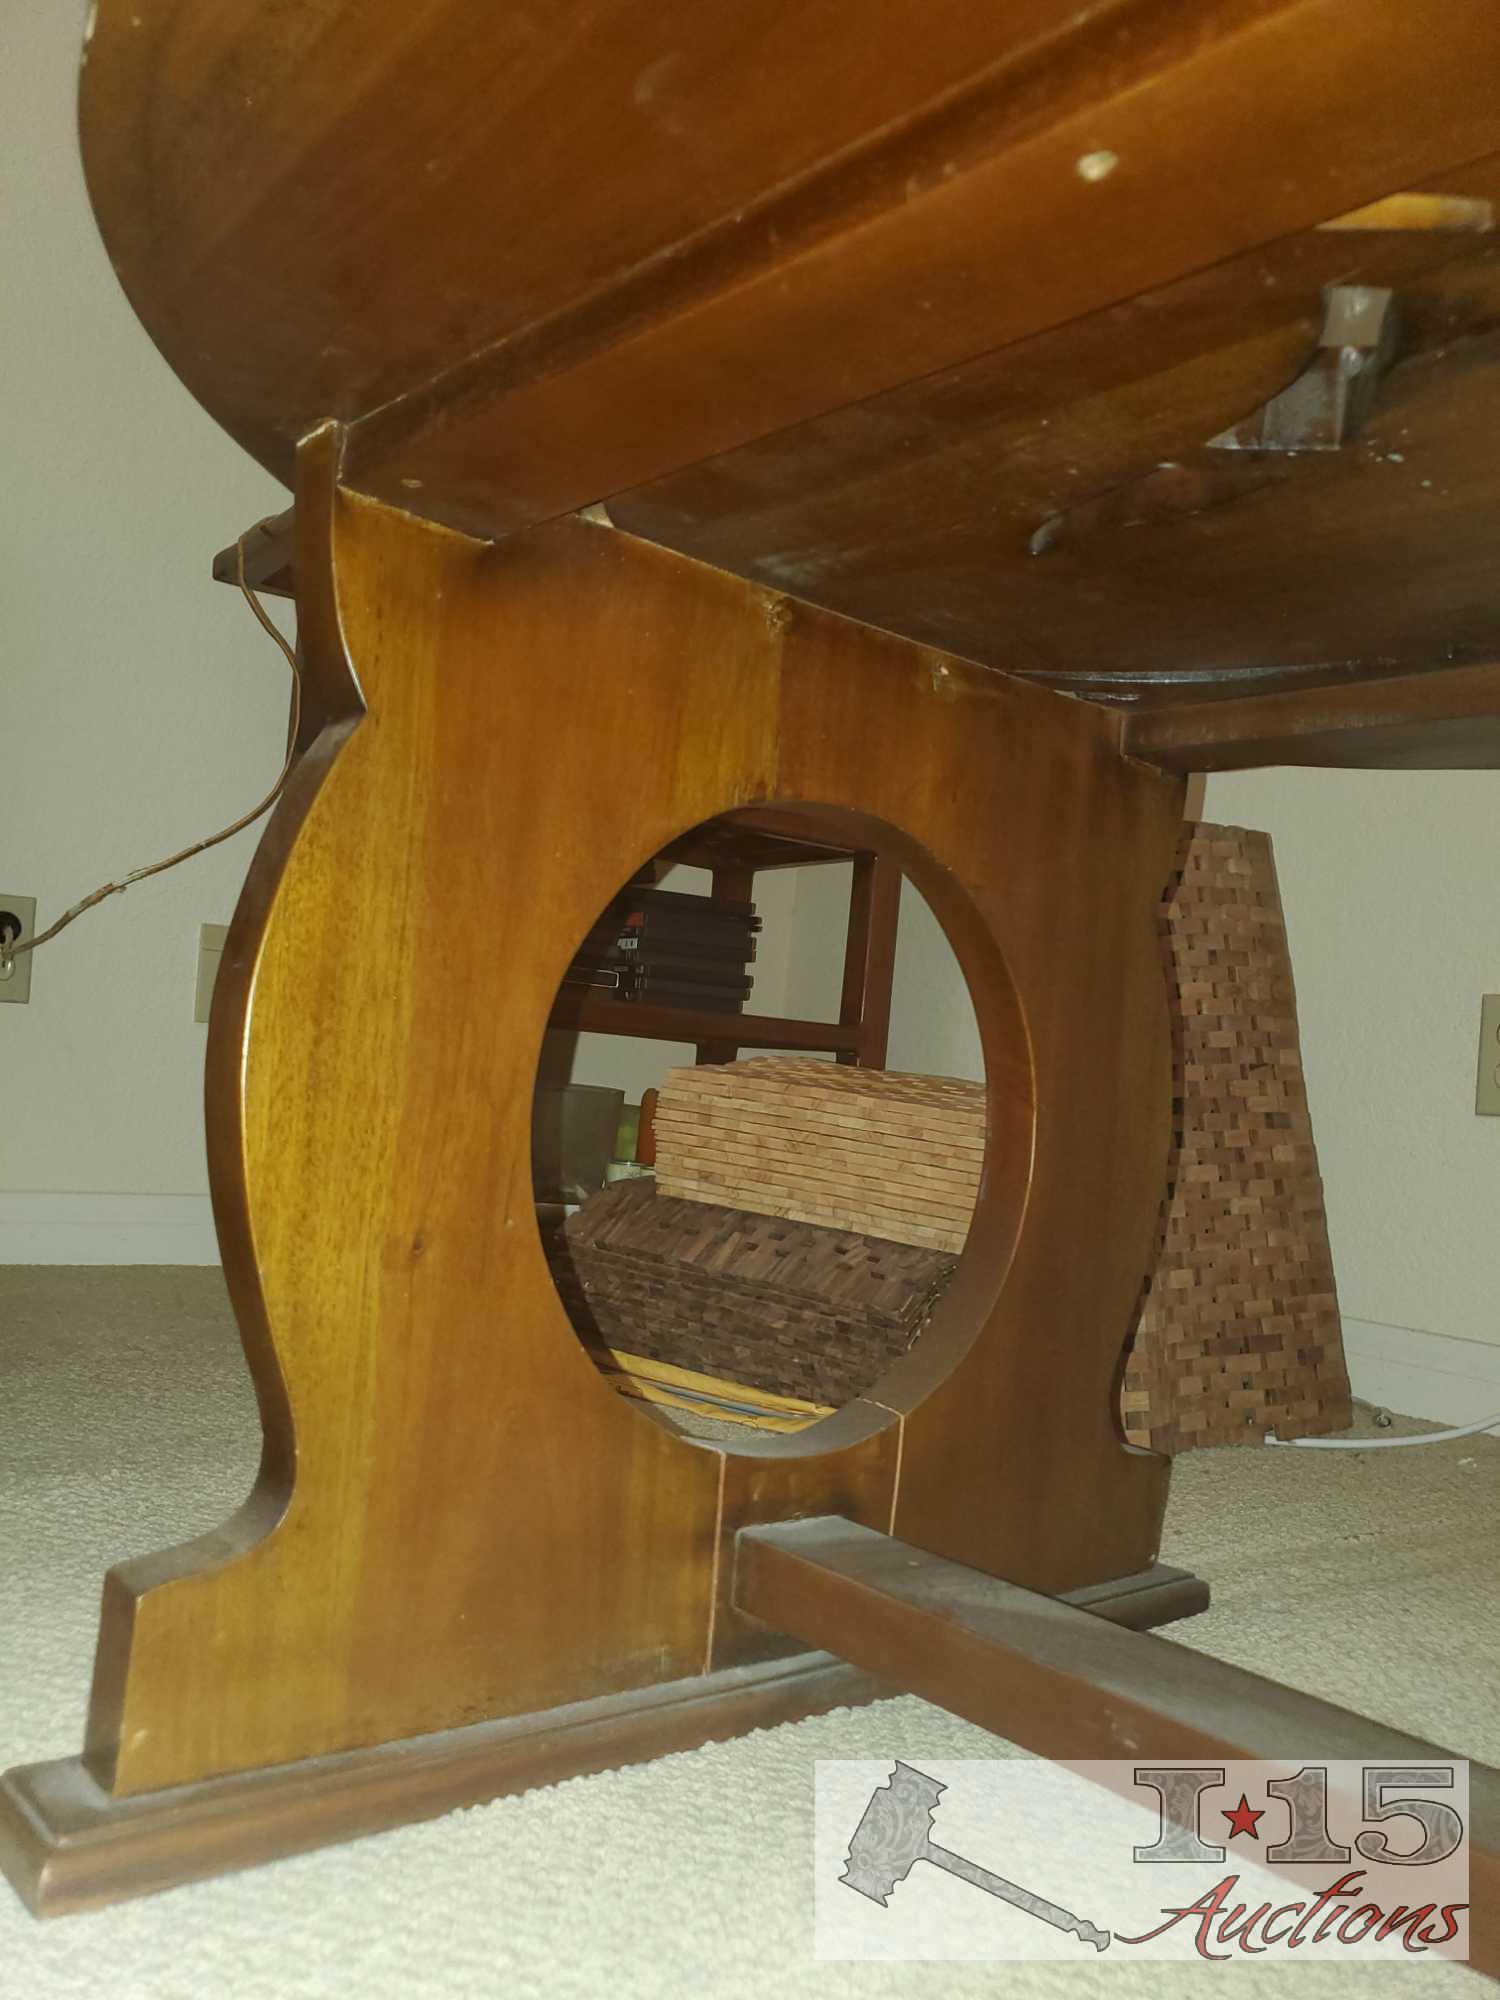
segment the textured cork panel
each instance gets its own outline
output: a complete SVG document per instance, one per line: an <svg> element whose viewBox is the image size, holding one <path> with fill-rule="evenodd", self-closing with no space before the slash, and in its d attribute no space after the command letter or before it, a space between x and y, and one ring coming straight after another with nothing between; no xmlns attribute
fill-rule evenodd
<svg viewBox="0 0 1500 2000"><path fill-rule="evenodd" d="M1352 1416L1322 1188L1303 1078L1292 972L1270 838L1263 833L1201 823L1187 830L1179 870L1164 903L1164 931L1173 982L1176 1031L1175 1143L1161 1249L1125 1369L1120 1407L1130 1441L1168 1453L1208 1444L1258 1441L1269 1427L1286 1437L1345 1427Z"/></svg>

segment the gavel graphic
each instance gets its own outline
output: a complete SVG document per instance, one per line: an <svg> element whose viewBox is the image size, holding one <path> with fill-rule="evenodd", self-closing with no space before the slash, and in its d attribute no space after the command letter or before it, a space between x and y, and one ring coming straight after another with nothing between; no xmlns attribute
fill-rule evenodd
<svg viewBox="0 0 1500 2000"><path fill-rule="evenodd" d="M1007 1880L932 1842L930 1835L935 1808L946 1786L898 1760L888 1784L875 1789L851 1840L842 1881L884 1907L895 1885L905 1878L917 1861L925 1860L1030 1915L1103 1950L1111 1943L1111 1934L1029 1890Z"/></svg>

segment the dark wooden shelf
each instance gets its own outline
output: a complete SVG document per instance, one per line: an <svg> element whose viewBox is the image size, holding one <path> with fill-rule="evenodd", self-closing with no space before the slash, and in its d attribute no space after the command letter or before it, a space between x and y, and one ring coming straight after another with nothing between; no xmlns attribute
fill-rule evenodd
<svg viewBox="0 0 1500 2000"><path fill-rule="evenodd" d="M598 993L560 994L550 1019L551 1028L696 1044L725 1041L738 1047L854 1053L859 1049L862 1031L859 1024L827 1023L726 1012L711 1012L611 999Z"/></svg>
<svg viewBox="0 0 1500 2000"><path fill-rule="evenodd" d="M787 807L760 809L746 808L697 828L666 846L661 859L711 869L722 867L748 868L752 873L831 862L849 862L862 850L830 840L827 827L816 816Z"/></svg>
<svg viewBox="0 0 1500 2000"><path fill-rule="evenodd" d="M576 989L559 994L550 1022L553 1028L694 1044L699 1063L732 1062L740 1049L823 1051L858 1066L881 1068L886 1055L901 877L897 866L868 849L839 843L825 816L794 807L744 808L688 831L662 851L659 861L684 862L711 869L713 899L740 904L753 902L755 874L761 870L836 861L852 862L849 916L839 1022L829 1023L615 999L605 992Z"/></svg>
<svg viewBox="0 0 1500 2000"><path fill-rule="evenodd" d="M247 585L263 594L294 599L295 591L292 564L294 529L293 509L258 523L245 534L244 574ZM232 543L219 551L213 560L212 573L216 581L233 585L238 583L238 544Z"/></svg>

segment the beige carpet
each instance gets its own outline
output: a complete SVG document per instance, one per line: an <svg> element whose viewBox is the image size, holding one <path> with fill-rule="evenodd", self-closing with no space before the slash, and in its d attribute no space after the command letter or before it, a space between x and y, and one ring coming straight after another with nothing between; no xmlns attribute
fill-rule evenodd
<svg viewBox="0 0 1500 2000"><path fill-rule="evenodd" d="M812 1960L810 1855L813 1766L819 1756L949 1758L1014 1754L1007 1745L912 1698L828 1717L547 1791L94 1915L39 1925L0 1887L0 1999L299 2000L299 1996L505 1996L505 2000L678 1996L839 2000L974 1994L1187 1997L1207 1990L1206 1973L1143 1963L1068 1967L823 1965ZM176 1541L224 1518L251 1484L258 1446L253 1401L216 1271L131 1269L0 1269L0 1766L74 1752L81 1743L101 1572L114 1560ZM1411 1452L1329 1453L1225 1450L1179 1462L1164 1556L1211 1579L1216 1608L1177 1632L1186 1641L1489 1761L1500 1762L1499 1442L1487 1438ZM1466 1970L1428 1964L1384 1970L1236 1967L1234 1990L1412 1996L1486 1991Z"/></svg>

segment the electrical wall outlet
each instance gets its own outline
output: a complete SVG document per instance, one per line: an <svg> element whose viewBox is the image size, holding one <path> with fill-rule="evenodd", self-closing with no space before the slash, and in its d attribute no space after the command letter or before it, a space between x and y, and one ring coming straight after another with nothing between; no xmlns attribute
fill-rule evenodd
<svg viewBox="0 0 1500 2000"><path fill-rule="evenodd" d="M208 1023L213 993L221 962L228 925L206 923L200 926L195 995L194 1020L199 1023Z"/></svg>
<svg viewBox="0 0 1500 2000"><path fill-rule="evenodd" d="M17 942L31 939L35 932L35 898L0 890L0 931L11 932ZM30 996L32 952L24 952L13 960L8 970L0 965L0 1003L27 1004Z"/></svg>
<svg viewBox="0 0 1500 2000"><path fill-rule="evenodd" d="M1476 1114L1500 1116L1500 993L1482 997L1481 1027L1476 1106Z"/></svg>

